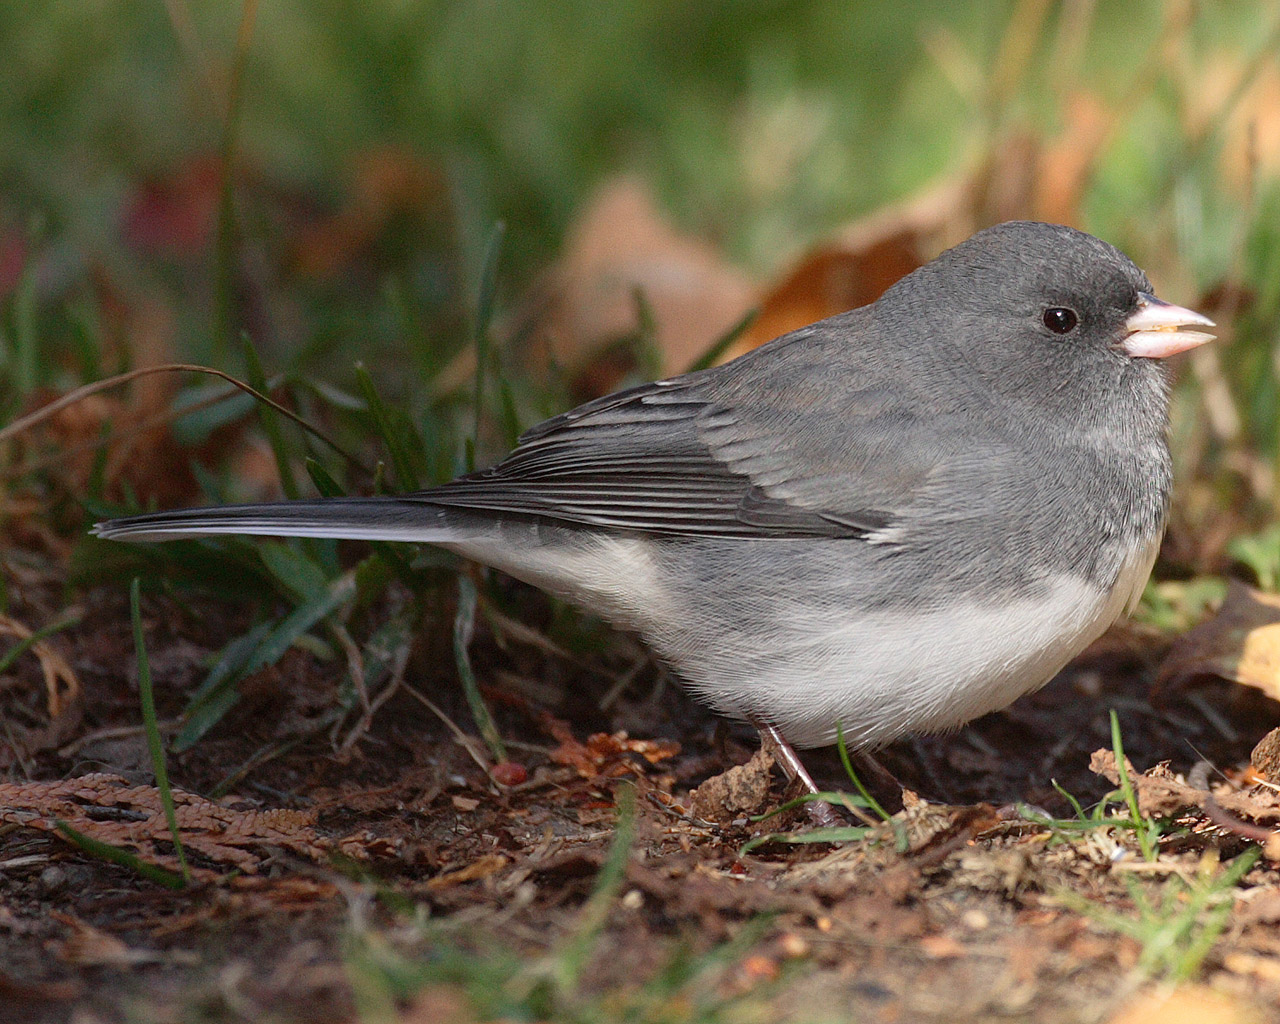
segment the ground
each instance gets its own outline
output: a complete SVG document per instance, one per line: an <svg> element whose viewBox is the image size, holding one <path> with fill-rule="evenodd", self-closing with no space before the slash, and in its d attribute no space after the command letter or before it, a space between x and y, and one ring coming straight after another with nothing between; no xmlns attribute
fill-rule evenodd
<svg viewBox="0 0 1280 1024"><path fill-rule="evenodd" d="M752 757L754 736L720 722L682 694L628 637L610 637L597 652L567 655L542 635L553 609L534 593L498 584L539 627L522 631L503 616L481 619L473 660L510 758L489 773L438 622L424 621L400 686L362 727L326 725L341 671L301 648L243 684L240 704L201 742L168 762L194 883L178 891L87 852L56 831L57 820L176 868L140 724L127 594L101 585L82 594L80 621L53 641L81 686L74 729L41 732L41 662L30 653L17 661L4 693L9 774L0 839L0 1021L496 1020L1103 1021L1150 990L1208 1002L1233 1020L1278 1019L1280 949L1270 930L1280 913L1280 873L1243 838L1212 827L1198 809L1170 812L1151 859L1143 859L1132 815L1070 826L1069 792L1086 808L1117 787L1090 768L1093 752L1112 750L1109 710L1117 710L1127 759L1140 771L1162 762L1183 775L1199 760L1235 770L1278 716L1255 692L1208 681L1152 696L1149 684L1165 643L1148 630L1115 630L1041 691L952 735L902 741L879 753L874 792L896 815L853 842L743 847L761 833L808 827L798 813L761 822L721 804L719 824L692 816L690 790ZM143 599L142 619L162 725L174 720L213 652L250 622L236 602L186 601L159 592ZM10 616L38 622L64 594L31 568L10 578ZM786 797L783 777L748 769L738 777L754 815ZM834 750L805 753L823 786L851 790ZM1209 1019L1198 1002L1162 1019Z"/></svg>

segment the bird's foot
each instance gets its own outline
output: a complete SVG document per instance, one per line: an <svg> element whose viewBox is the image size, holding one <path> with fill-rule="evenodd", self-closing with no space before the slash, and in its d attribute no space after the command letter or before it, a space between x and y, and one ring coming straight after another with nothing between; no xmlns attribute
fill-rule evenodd
<svg viewBox="0 0 1280 1024"><path fill-rule="evenodd" d="M798 780L809 794L815 795L821 792L794 749L774 725L756 723L763 746L771 751L776 762L791 780ZM806 813L813 825L822 828L846 827L849 822L826 800L811 800L805 804Z"/></svg>

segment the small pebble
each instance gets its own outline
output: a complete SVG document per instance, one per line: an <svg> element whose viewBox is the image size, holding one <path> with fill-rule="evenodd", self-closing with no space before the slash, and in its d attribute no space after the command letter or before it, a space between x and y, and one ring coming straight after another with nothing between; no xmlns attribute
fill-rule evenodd
<svg viewBox="0 0 1280 1024"><path fill-rule="evenodd" d="M50 865L42 870L39 876L39 884L44 893L55 893L65 888L70 880L64 868L59 865Z"/></svg>

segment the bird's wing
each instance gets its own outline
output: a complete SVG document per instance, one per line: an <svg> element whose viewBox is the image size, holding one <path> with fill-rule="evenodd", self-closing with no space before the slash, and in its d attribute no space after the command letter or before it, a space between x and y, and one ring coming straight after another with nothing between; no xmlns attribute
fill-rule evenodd
<svg viewBox="0 0 1280 1024"><path fill-rule="evenodd" d="M569 523L664 534L739 537L865 537L887 533L918 500L952 479L968 456L949 420L882 381L834 380L826 336L836 330L824 322L772 345L766 375L749 356L725 367L642 386L594 401L531 429L508 457L494 467L408 497L448 506L531 515Z"/></svg>

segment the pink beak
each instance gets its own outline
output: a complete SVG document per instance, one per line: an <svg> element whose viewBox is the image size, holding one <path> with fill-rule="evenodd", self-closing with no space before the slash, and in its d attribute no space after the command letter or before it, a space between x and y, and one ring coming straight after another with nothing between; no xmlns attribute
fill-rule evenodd
<svg viewBox="0 0 1280 1024"><path fill-rule="evenodd" d="M1120 347L1133 358L1163 358L1196 347L1213 339L1216 335L1196 330L1183 330L1184 327L1215 326L1214 322L1201 314L1163 301L1148 293L1139 293L1138 309L1125 321L1126 336Z"/></svg>

